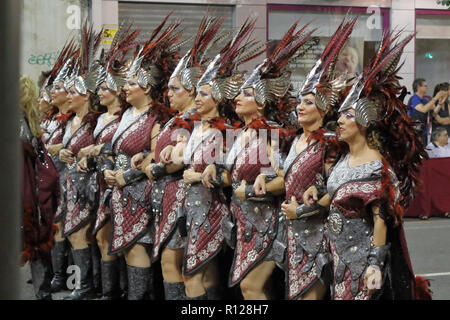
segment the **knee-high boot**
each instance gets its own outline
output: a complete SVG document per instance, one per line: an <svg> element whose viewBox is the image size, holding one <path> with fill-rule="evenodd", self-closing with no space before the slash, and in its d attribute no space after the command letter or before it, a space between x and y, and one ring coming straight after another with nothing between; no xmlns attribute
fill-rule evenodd
<svg viewBox="0 0 450 320"><path fill-rule="evenodd" d="M102 293L102 283L101 258L101 254L97 244L96 243L88 245L90 246L91 252L92 265L93 273L93 281L94 291L97 296L101 297Z"/></svg>
<svg viewBox="0 0 450 320"><path fill-rule="evenodd" d="M184 282L168 282L164 281L164 286L165 300L184 300L186 299Z"/></svg>
<svg viewBox="0 0 450 320"><path fill-rule="evenodd" d="M51 251L51 255L53 272L53 278L51 281L51 288L52 292L58 292L64 290L66 287L66 248L67 248L66 244L66 240L63 241L55 242L55 244Z"/></svg>
<svg viewBox="0 0 450 320"><path fill-rule="evenodd" d="M148 298L148 290L150 275L150 267L143 268L127 265L128 283L128 300L143 300Z"/></svg>
<svg viewBox="0 0 450 320"><path fill-rule="evenodd" d="M119 268L119 279L120 291L121 291L120 295L120 299L126 300L128 296L128 284L127 265L125 259L123 256L119 256L117 260L118 260Z"/></svg>
<svg viewBox="0 0 450 320"><path fill-rule="evenodd" d="M51 289L51 265L50 260L44 259L39 259L30 263L32 279L33 284L36 297L39 300L52 300Z"/></svg>
<svg viewBox="0 0 450 320"><path fill-rule="evenodd" d="M72 249L72 253L74 262L80 269L80 278L79 287L74 289L70 295L64 298L66 300L86 300L94 298L93 275L92 266L91 251L89 247L85 248L76 250Z"/></svg>
<svg viewBox="0 0 450 320"><path fill-rule="evenodd" d="M101 270L102 296L101 300L114 300L118 299L120 295L119 284L119 263L118 259L110 261L101 261Z"/></svg>

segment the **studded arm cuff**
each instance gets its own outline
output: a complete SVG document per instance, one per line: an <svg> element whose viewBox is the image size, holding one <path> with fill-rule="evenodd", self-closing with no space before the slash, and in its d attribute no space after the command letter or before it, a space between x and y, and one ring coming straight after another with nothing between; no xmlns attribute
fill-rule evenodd
<svg viewBox="0 0 450 320"><path fill-rule="evenodd" d="M167 173L167 171L165 165L161 163L159 163L154 165L153 165L150 170L151 173L154 179L158 179L166 175Z"/></svg>
<svg viewBox="0 0 450 320"><path fill-rule="evenodd" d="M253 200L264 201L272 201L274 197L272 193L268 191L263 195L256 195L256 194L253 188L253 184L247 184L245 187L245 197L247 200L251 200L253 197Z"/></svg>
<svg viewBox="0 0 450 320"><path fill-rule="evenodd" d="M112 151L112 146L111 142L108 142L104 144L100 150L100 154L106 156L113 156L114 154L113 149Z"/></svg>
<svg viewBox="0 0 450 320"><path fill-rule="evenodd" d="M308 206L304 204L299 205L296 209L297 219L300 219L318 215L322 213L327 209L323 207L316 203L315 203L310 206Z"/></svg>
<svg viewBox="0 0 450 320"><path fill-rule="evenodd" d="M123 172L123 176L124 180L127 185L138 181L145 177L146 175L142 171L136 170L130 168Z"/></svg>
<svg viewBox="0 0 450 320"><path fill-rule="evenodd" d="M112 170L114 169L115 163L111 160L106 158L102 158L100 166L99 171L103 173L106 170Z"/></svg>
<svg viewBox="0 0 450 320"><path fill-rule="evenodd" d="M318 196L319 200L321 198L328 193L327 188L325 185L318 184L314 184L314 185L316 188L318 192Z"/></svg>
<svg viewBox="0 0 450 320"><path fill-rule="evenodd" d="M142 153L144 158L145 158L152 152L150 151L144 150Z"/></svg>
<svg viewBox="0 0 450 320"><path fill-rule="evenodd" d="M245 187L245 195L246 199L248 199L256 196L256 194L253 188L253 184L247 184Z"/></svg>
<svg viewBox="0 0 450 320"><path fill-rule="evenodd" d="M223 179L222 174L225 170L225 168L221 165L217 165L216 163L216 181L214 181L211 179L210 178L210 182L215 188L219 188L223 186Z"/></svg>
<svg viewBox="0 0 450 320"><path fill-rule="evenodd" d="M384 268L387 256L389 254L390 244L390 243L387 244L382 246L378 246L374 248L371 249L369 253L368 260L369 265L373 266L377 266L380 270Z"/></svg>
<svg viewBox="0 0 450 320"><path fill-rule="evenodd" d="M269 174L267 174L265 179L266 183L267 183L273 180L278 177L278 175L275 171L275 173Z"/></svg>

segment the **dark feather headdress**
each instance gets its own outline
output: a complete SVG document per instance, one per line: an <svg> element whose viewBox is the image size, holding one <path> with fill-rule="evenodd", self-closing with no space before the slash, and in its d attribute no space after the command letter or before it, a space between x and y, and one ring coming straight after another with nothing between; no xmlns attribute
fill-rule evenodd
<svg viewBox="0 0 450 320"><path fill-rule="evenodd" d="M156 29L152 33L149 39L144 43L140 44L137 48L137 52L129 69L127 76L127 79L137 75L137 82L141 88L146 88L150 85L155 87L165 80L165 74L170 72L167 78L169 77L173 70L168 70L168 64L172 64L179 46L179 42L183 31L177 29L181 26L179 21L174 22L161 32L161 31L172 13L171 11Z"/></svg>
<svg viewBox="0 0 450 320"><path fill-rule="evenodd" d="M135 41L141 31L137 29L132 31L132 25L125 25L128 23L123 22L119 27L112 41L110 48L107 52L102 52L100 59L99 74L97 81L97 86L105 81L108 89L115 92L125 84L126 78L126 63L125 59L129 50L130 50L138 45Z"/></svg>
<svg viewBox="0 0 450 320"><path fill-rule="evenodd" d="M250 60L264 53L267 50L257 41L248 39L255 26L256 19L251 20L247 19L242 26L236 33L234 37L224 46L209 65L199 81L197 87L204 85L210 85L213 98L219 102L223 99L234 99L238 93L243 81L243 74L237 71L237 67L241 64Z"/></svg>
<svg viewBox="0 0 450 320"><path fill-rule="evenodd" d="M203 65L208 52L210 52L212 48L225 39L227 34L220 34L216 37L220 27L223 24L224 18L215 18L205 15L200 24L191 49L181 58L170 78L180 77L181 83L186 90L192 90L197 84L204 70Z"/></svg>
<svg viewBox="0 0 450 320"><path fill-rule="evenodd" d="M361 75L356 80L338 112L340 112L353 108L355 112L355 119L358 124L367 128L366 135L368 141L378 149L387 162L383 170L382 189L388 201L388 212L394 215L395 223L401 221L404 209L406 209L414 195L414 189L419 180L419 168L423 160L428 158L424 147L412 121L406 112L408 108L403 102L402 97L407 89L400 85L397 74L403 63L398 65L404 48L416 34L412 34L399 41L401 31L385 32L377 53L363 70ZM396 174L392 179L392 172Z"/></svg>
<svg viewBox="0 0 450 320"><path fill-rule="evenodd" d="M79 54L79 51L76 46L74 38L64 45L49 75L44 82L40 90L45 89L47 96L43 96L45 101L49 102L50 91L53 84L62 81L63 85L65 79L68 75L73 67L73 62Z"/></svg>
<svg viewBox="0 0 450 320"><path fill-rule="evenodd" d="M86 21L82 28L80 48L80 54L76 68L76 73L72 74L73 80L73 84L78 92L83 95L87 94L88 92L95 93L96 87L96 81L98 77L99 67L98 61L94 60L100 45L102 31L95 32L92 25L88 26L88 22Z"/></svg>
<svg viewBox="0 0 450 320"><path fill-rule="evenodd" d="M309 73L300 91L300 95L305 95L312 92L315 96L316 105L320 110L325 110L327 106L333 106L337 104L339 99L339 92L343 90L347 84L347 75L335 75L335 65L340 53L346 41L352 32L355 24L358 18L358 16L352 19L345 17L327 44L321 56Z"/></svg>
<svg viewBox="0 0 450 320"><path fill-rule="evenodd" d="M268 102L274 102L278 99L284 97L290 86L290 80L291 72L286 69L291 60L300 58L295 54L307 43L315 29L310 31L306 31L307 24L295 32L298 25L298 20L288 30L271 55L260 64L256 68L241 87L241 89L249 88L253 88L256 102L260 105L264 105ZM299 54L303 57L304 50Z"/></svg>
<svg viewBox="0 0 450 320"><path fill-rule="evenodd" d="M400 37L400 32L394 35L393 32L385 32L376 56L372 58L361 74L356 80L346 98L340 108L339 112L347 110L351 108L355 109L355 117L357 122L362 126L367 127L371 121L376 121L390 112L391 105L385 103L385 99L381 99L384 93L386 98L390 98L399 93L401 88L398 82L398 78L396 74L403 64L398 66L403 49L414 36L413 33L395 44L393 43Z"/></svg>

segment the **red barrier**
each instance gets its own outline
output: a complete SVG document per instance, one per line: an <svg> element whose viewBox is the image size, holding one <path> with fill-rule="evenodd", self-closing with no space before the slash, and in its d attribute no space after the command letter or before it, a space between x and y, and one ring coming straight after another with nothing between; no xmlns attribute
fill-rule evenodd
<svg viewBox="0 0 450 320"><path fill-rule="evenodd" d="M435 158L427 160L424 162L420 170L420 178L422 183L417 188L416 186L415 198L408 209L405 213L405 217L417 217L421 215L426 217L441 216L446 212L450 212L450 157L444 158Z"/></svg>

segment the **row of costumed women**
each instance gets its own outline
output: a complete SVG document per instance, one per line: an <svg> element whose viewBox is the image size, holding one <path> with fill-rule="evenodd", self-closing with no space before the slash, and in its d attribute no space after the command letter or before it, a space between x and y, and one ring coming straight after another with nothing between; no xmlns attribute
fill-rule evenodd
<svg viewBox="0 0 450 320"><path fill-rule="evenodd" d="M222 29L223 18L204 16L196 33L182 42L181 21L169 22L170 14L145 40L138 30L122 23L109 49L98 52L102 37L85 24L79 44L72 40L66 44L40 91L40 104L48 110L41 124L44 131L43 142L59 173L59 196L54 218L57 228L52 255L51 293L65 288L68 242L73 262L79 269L79 282L67 299L93 299L99 282L103 299L166 299L170 300L243 299L412 299L429 296L427 281L414 276L402 226L402 214L410 202L417 182L417 168L426 156L403 102L404 94L396 76L402 51L413 35L401 38L400 33L385 33L376 53L360 74L352 75L337 72L334 66L358 19L346 17L335 31L298 92L293 93L289 66L305 58L305 54L318 43L310 25L293 25L269 54L265 45L250 38L256 22L250 18L234 32ZM267 57L245 75L238 67L262 55ZM102 259L93 257L93 246L98 247ZM41 299L51 295L42 288ZM191 48L180 53L181 46Z"/></svg>

